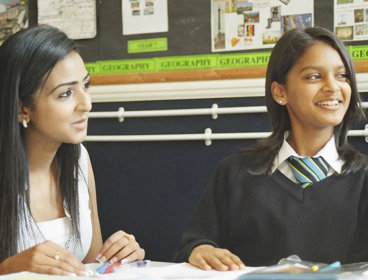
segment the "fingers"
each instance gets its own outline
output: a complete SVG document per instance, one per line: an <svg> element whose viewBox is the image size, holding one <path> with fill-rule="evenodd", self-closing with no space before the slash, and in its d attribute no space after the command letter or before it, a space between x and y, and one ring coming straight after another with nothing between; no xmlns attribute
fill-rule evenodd
<svg viewBox="0 0 368 280"><path fill-rule="evenodd" d="M126 233L120 230L108 238L104 244L99 255L95 258L102 262L108 261L108 260L112 263L120 260L124 260L124 262L131 262L135 260L143 259L145 255L145 251L140 247L134 236Z"/></svg>
<svg viewBox="0 0 368 280"><path fill-rule="evenodd" d="M145 253L144 249L143 249L138 246L138 248L134 251L133 251L129 254L124 257L119 256L119 254L115 257L118 259L124 260L124 262L128 263L132 262L136 260L143 260L145 255Z"/></svg>
<svg viewBox="0 0 368 280"><path fill-rule="evenodd" d="M22 271L28 271L38 273L43 273L61 275L73 275L88 276L89 274L83 264L72 254L65 249L50 241L46 241L42 243L30 248L7 259L2 263L5 267L6 273L12 273Z"/></svg>
<svg viewBox="0 0 368 280"><path fill-rule="evenodd" d="M234 255L228 250L224 249L216 248L211 245L201 245L195 248L192 252L189 258L189 262L193 265L205 270L214 269L223 271L226 270L237 270L242 269L245 267L243 263L238 256Z"/></svg>
<svg viewBox="0 0 368 280"><path fill-rule="evenodd" d="M115 242L126 235L127 235L125 232L120 230L111 235L105 242L102 247L100 253L103 256L105 256L107 251L108 251ZM128 240L130 239L126 238L126 242L130 241Z"/></svg>
<svg viewBox="0 0 368 280"><path fill-rule="evenodd" d="M46 241L40 245L42 251L43 249L46 254L41 254L40 258L42 264L41 267L52 272L51 274L59 274L64 275L72 273L73 274L84 276L86 275L86 271L85 267L77 257L72 254L67 250L50 241ZM52 268L48 265L50 264Z"/></svg>

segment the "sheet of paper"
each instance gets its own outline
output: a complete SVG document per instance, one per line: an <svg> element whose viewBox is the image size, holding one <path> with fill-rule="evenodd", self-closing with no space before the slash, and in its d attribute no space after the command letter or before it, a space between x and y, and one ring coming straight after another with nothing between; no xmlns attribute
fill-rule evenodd
<svg viewBox="0 0 368 280"><path fill-rule="evenodd" d="M50 1L48 0L38 0L38 23L49 24L58 28L65 32L71 39L86 39L96 37L96 0L77 0L73 1L57 0Z"/></svg>
<svg viewBox="0 0 368 280"><path fill-rule="evenodd" d="M243 270L237 271L226 271L222 272L213 270L209 271L205 271L197 268L187 263L150 262L149 266L141 267L131 267L127 266L119 271L117 272L106 274L100 274L96 273L92 276L88 277L77 277L78 280L106 279L123 280L191 280L196 279L211 280L235 280L241 275L251 272L260 268L258 267L247 267ZM60 276L39 274L26 272L19 273L3 276L5 277L0 276L0 279L21 280L58 280L71 279L71 276ZM101 264L95 263L85 265L88 269L95 272L97 268L101 266Z"/></svg>
<svg viewBox="0 0 368 280"><path fill-rule="evenodd" d="M180 280L191 279L226 280L235 279L239 276L245 273L248 273L255 270L260 268L258 267L248 267L243 270L237 271L224 271L224 272L212 270L210 271L205 271L197 268L187 263L171 263L151 262L151 264L145 267L123 269L120 271L109 274L102 275L99 277L110 279L148 279L146 280L154 279L158 280L163 279L182 279ZM95 264L88 264L89 268L95 270L99 266Z"/></svg>
<svg viewBox="0 0 368 280"><path fill-rule="evenodd" d="M148 33L167 32L168 30L168 13L167 0L122 0L122 25L123 35L138 34Z"/></svg>

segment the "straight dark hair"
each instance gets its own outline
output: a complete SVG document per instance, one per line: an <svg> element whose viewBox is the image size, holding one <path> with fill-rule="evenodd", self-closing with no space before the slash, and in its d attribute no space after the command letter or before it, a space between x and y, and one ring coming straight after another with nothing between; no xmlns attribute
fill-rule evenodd
<svg viewBox="0 0 368 280"><path fill-rule="evenodd" d="M17 253L17 241L20 237L19 232L20 221L18 215L19 206L17 197L21 196L25 198L29 208L29 172L27 150L24 129L18 120L20 102L26 106L33 106L35 92L42 87L56 64L72 51L78 51L75 43L62 32L56 28L46 25L39 25L19 32L8 38L0 48L0 187L0 262ZM78 161L80 153L80 145L62 143L56 154L56 160L58 168L58 186L64 198L65 206L71 217L72 227L72 232L80 242L78 199Z"/></svg>
<svg viewBox="0 0 368 280"><path fill-rule="evenodd" d="M334 128L334 134L338 153L340 157L345 163L342 169L342 174L354 172L366 166L365 157L351 146L347 141L347 134L352 124L353 120L362 120L365 116L361 104L360 96L357 87L354 66L350 55L343 43L335 34L324 28L320 27L311 27L303 30L299 29L293 29L284 34L276 44L272 52L267 68L265 90L265 101L268 113L272 123L272 134L267 138L260 141L256 147L252 150L257 152L257 158L255 161L251 172L257 174L271 174L272 165L277 154L282 145L284 138L284 133L291 129L291 125L289 116L286 107L281 105L274 101L271 90L271 84L275 81L280 84L285 85L288 73L302 55L313 45L319 42L327 44L338 52L346 68L348 79L351 89L351 100L347 111L341 123Z"/></svg>

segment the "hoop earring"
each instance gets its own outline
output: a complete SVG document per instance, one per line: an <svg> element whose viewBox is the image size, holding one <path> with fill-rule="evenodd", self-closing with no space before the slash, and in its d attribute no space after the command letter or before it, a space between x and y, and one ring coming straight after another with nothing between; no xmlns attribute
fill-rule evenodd
<svg viewBox="0 0 368 280"><path fill-rule="evenodd" d="M26 119L25 118L22 120L22 124L24 128L27 128L28 126Z"/></svg>

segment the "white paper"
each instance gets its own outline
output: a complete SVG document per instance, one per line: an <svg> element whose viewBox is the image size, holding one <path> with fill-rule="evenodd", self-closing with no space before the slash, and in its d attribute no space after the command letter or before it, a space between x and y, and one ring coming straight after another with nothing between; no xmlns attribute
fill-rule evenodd
<svg viewBox="0 0 368 280"><path fill-rule="evenodd" d="M152 261L148 266L142 267L132 267L127 266L120 271L106 274L99 274L94 271L102 265L98 263L85 264L87 269L96 273L94 275L87 277L79 277L74 279L83 280L103 279L126 280L187 280L199 279L208 280L235 280L242 274L249 273L261 267L246 267L245 269L236 271L218 271L214 270L206 271L195 267L187 263L179 263L157 262ZM61 276L40 274L27 272L18 273L7 275L3 277L0 276L0 279L4 279L25 280L29 279L36 280L54 280L73 279L69 276Z"/></svg>
<svg viewBox="0 0 368 280"><path fill-rule="evenodd" d="M122 25L123 35L138 34L148 33L167 32L168 30L168 13L167 0L122 0Z"/></svg>
<svg viewBox="0 0 368 280"><path fill-rule="evenodd" d="M54 1L46 0L38 0L38 22L42 24L48 24L56 27L63 31L72 39L86 39L96 37L96 0L52 0Z"/></svg>
<svg viewBox="0 0 368 280"><path fill-rule="evenodd" d="M173 263L155 262L151 262L151 264L145 267L123 269L122 271L101 275L95 275L103 278L120 280L127 279L132 279L158 280L170 279L172 280L176 279L181 280L190 279L223 280L237 279L240 275L254 271L255 269L259 269L259 267L248 267L242 270L234 271L218 271L214 270L206 271L195 267L187 263ZM98 267L98 264L89 264L87 268L94 270Z"/></svg>

